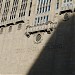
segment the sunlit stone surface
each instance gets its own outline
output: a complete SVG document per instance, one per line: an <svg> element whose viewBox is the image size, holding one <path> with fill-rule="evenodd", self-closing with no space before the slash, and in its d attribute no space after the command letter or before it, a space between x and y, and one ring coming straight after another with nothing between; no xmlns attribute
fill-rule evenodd
<svg viewBox="0 0 75 75"><path fill-rule="evenodd" d="M10 74L15 75L75 75L75 36L75 0L0 0L0 75L6 75Z"/></svg>

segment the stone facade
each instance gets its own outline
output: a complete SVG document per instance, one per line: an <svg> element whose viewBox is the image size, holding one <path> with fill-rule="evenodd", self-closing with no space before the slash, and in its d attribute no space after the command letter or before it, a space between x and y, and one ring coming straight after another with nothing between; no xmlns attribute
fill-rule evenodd
<svg viewBox="0 0 75 75"><path fill-rule="evenodd" d="M63 23L65 26L68 22L71 26L72 20L74 25L75 23L73 20L75 20L75 17L71 19L70 18L75 15L74 9L75 5L75 0L69 1L71 2L64 3L64 0L0 0L0 74L3 75L9 74L18 75L32 75L30 74L28 74L31 68L34 64L37 59L49 41L50 38L54 35L59 25L61 21L63 26ZM61 45L57 44L55 45L57 46L51 46L51 48L55 48L60 46L61 49ZM67 4L71 4L72 6L69 5L69 7L67 6L63 6ZM69 30L69 26L66 30L67 31ZM63 35L61 34L61 32L59 36ZM54 38L57 36L52 37ZM34 75L36 75L37 74L32 74ZM63 7L63 11L62 9ZM60 36L59 38L61 38ZM39 73L38 75L40 75Z"/></svg>

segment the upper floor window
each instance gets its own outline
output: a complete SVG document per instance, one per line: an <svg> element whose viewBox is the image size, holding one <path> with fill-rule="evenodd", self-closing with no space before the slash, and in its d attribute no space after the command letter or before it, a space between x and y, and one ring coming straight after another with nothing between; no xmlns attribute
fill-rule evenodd
<svg viewBox="0 0 75 75"><path fill-rule="evenodd" d="M64 0L64 3L66 3L66 0Z"/></svg>
<svg viewBox="0 0 75 75"><path fill-rule="evenodd" d="M59 8L59 0L57 0L56 10L57 9Z"/></svg>
<svg viewBox="0 0 75 75"><path fill-rule="evenodd" d="M69 0L66 1L69 2Z"/></svg>
<svg viewBox="0 0 75 75"><path fill-rule="evenodd" d="M27 4L27 0L22 0L21 6L19 14L19 17L25 16Z"/></svg>
<svg viewBox="0 0 75 75"><path fill-rule="evenodd" d="M48 3L48 0L46 0L46 3Z"/></svg>
<svg viewBox="0 0 75 75"><path fill-rule="evenodd" d="M30 0L30 4L29 13L29 17L31 14L31 10L32 4L32 0Z"/></svg>
<svg viewBox="0 0 75 75"><path fill-rule="evenodd" d="M50 11L50 4L48 7L48 11Z"/></svg>
<svg viewBox="0 0 75 75"><path fill-rule="evenodd" d="M50 11L51 0L37 0L39 1L37 5L37 14L44 13Z"/></svg>
<svg viewBox="0 0 75 75"><path fill-rule="evenodd" d="M73 0L64 0L64 3L72 1Z"/></svg>
<svg viewBox="0 0 75 75"><path fill-rule="evenodd" d="M0 0L0 12L1 14L2 4L3 0Z"/></svg>
<svg viewBox="0 0 75 75"><path fill-rule="evenodd" d="M47 12L47 5L45 8L45 12Z"/></svg>
<svg viewBox="0 0 75 75"><path fill-rule="evenodd" d="M44 5L46 1L44 0Z"/></svg>
<svg viewBox="0 0 75 75"><path fill-rule="evenodd" d="M44 12L44 8L43 6L43 11L41 12Z"/></svg>
<svg viewBox="0 0 75 75"><path fill-rule="evenodd" d="M17 9L19 1L20 0L14 0L13 3L12 12L11 10L10 20L15 18L16 16Z"/></svg>
<svg viewBox="0 0 75 75"><path fill-rule="evenodd" d="M34 25L39 25L45 23L47 23L49 18L49 15L45 15L45 16L36 17L34 23Z"/></svg>
<svg viewBox="0 0 75 75"><path fill-rule="evenodd" d="M38 22L39 24L40 19L38 16Z"/></svg>
<svg viewBox="0 0 75 75"><path fill-rule="evenodd" d="M46 17L46 23L48 20L48 14Z"/></svg>
<svg viewBox="0 0 75 75"><path fill-rule="evenodd" d="M9 11L10 4L10 0L6 0L3 13L2 16L1 22L3 22L7 20L7 16Z"/></svg>

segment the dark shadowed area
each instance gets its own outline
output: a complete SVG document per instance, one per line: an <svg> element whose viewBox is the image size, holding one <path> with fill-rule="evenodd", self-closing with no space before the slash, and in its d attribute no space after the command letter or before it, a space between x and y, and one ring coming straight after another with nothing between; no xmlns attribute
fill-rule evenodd
<svg viewBox="0 0 75 75"><path fill-rule="evenodd" d="M49 40L43 49L38 58L31 68L28 74L26 75L75 75L75 16L73 15L74 16L70 17L68 21L64 21L60 22L56 30L53 35Z"/></svg>

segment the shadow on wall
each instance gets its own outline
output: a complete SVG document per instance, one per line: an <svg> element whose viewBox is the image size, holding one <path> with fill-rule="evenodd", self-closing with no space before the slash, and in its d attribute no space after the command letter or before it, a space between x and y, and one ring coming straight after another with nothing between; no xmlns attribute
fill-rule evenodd
<svg viewBox="0 0 75 75"><path fill-rule="evenodd" d="M75 23L74 19L75 21L74 16L75 18L74 14L73 16L68 19L70 20L63 22L65 21L60 22L57 28L55 33L53 35L49 40L43 49L36 61L33 65L28 74L26 75L75 75L75 45L74 47L75 43L75 35L74 28L75 30L74 24L75 26L74 22Z"/></svg>

